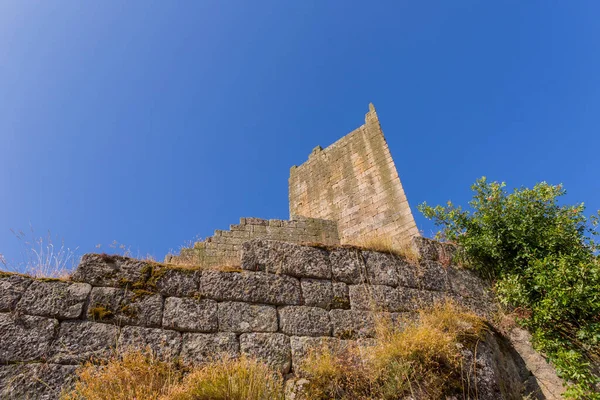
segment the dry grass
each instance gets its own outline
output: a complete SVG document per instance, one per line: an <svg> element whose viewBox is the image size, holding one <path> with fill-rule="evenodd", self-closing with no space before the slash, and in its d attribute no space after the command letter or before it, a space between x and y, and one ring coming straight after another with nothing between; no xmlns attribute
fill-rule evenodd
<svg viewBox="0 0 600 400"><path fill-rule="evenodd" d="M482 334L485 328L484 322L476 316L459 308L452 303L446 302L421 312L418 321L410 323L401 329L384 320L378 322L376 338L373 345L366 350L357 346L345 348L339 352L326 347L312 351L303 366L309 383L305 388L305 399L393 399L406 397L436 399L445 395L465 393L464 380L461 373L462 357L459 345L473 345Z"/></svg>
<svg viewBox="0 0 600 400"><path fill-rule="evenodd" d="M283 377L264 364L250 358L228 359L216 360L211 364L193 369L184 377L184 368L177 360L161 361L147 350L127 352L122 357L114 357L103 365L87 364L77 371L78 379L73 389L61 396L61 400L120 400L125 399L148 400L283 400Z"/></svg>
<svg viewBox="0 0 600 400"><path fill-rule="evenodd" d="M381 237L375 237L354 242L352 244L363 249L386 253L395 255L404 258L409 262L416 263L419 261L419 255L412 247L409 242L398 242L389 237L379 236Z"/></svg>
<svg viewBox="0 0 600 400"><path fill-rule="evenodd" d="M114 357L104 365L95 365L90 362L78 370L78 379L71 391L62 395L60 400L120 400L125 399L148 400L156 400L168 394L171 388L180 381L181 373L175 363L164 362L159 360L149 352L144 351L126 353L121 357Z"/></svg>
<svg viewBox="0 0 600 400"><path fill-rule="evenodd" d="M174 388L163 400L283 400L283 379L281 375L273 371L265 364L243 356L236 360L228 359L220 360L195 370L184 378L182 383Z"/></svg>

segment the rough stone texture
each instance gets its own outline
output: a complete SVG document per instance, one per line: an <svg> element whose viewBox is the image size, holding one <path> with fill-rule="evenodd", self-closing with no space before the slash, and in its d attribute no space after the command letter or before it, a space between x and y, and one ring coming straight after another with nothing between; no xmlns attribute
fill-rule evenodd
<svg viewBox="0 0 600 400"><path fill-rule="evenodd" d="M442 243L431 239L418 236L416 236L411 239L411 244L412 248L422 260L438 261L443 265L447 267L453 263L453 260L457 250L453 244L447 243Z"/></svg>
<svg viewBox="0 0 600 400"><path fill-rule="evenodd" d="M451 267L445 267L437 262L426 260L421 260L415 268L416 274L418 277L418 286L409 285L407 286L417 287L420 289L440 291L448 290L448 272Z"/></svg>
<svg viewBox="0 0 600 400"><path fill-rule="evenodd" d="M11 362L25 362L45 359L50 353L50 346L53 339L58 324L58 320L41 317L24 315L0 313L0 364Z"/></svg>
<svg viewBox="0 0 600 400"><path fill-rule="evenodd" d="M329 255L333 279L350 284L356 284L365 283L367 280L367 275L365 267L365 263L360 250L356 249L340 248L336 248L331 251Z"/></svg>
<svg viewBox="0 0 600 400"><path fill-rule="evenodd" d="M26 314L50 317L61 319L73 319L81 316L85 302L91 290L91 285L84 283L71 283L56 281L39 281L35 280L28 288L17 305L17 310Z"/></svg>
<svg viewBox="0 0 600 400"><path fill-rule="evenodd" d="M289 373L291 366L291 359L290 340L288 336L280 333L245 333L240 336L240 347L241 353L265 361L268 365L284 374Z"/></svg>
<svg viewBox="0 0 600 400"><path fill-rule="evenodd" d="M323 150L319 147L315 148L305 163L290 170L289 188L290 214L314 218L322 218L337 222L340 239L342 243L385 237L401 242L419 234L374 108L371 104L370 109L365 118L365 124Z"/></svg>
<svg viewBox="0 0 600 400"><path fill-rule="evenodd" d="M163 323L164 327L181 331L200 332L217 332L219 325L217 314L217 304L215 300L203 299L170 297L165 300Z"/></svg>
<svg viewBox="0 0 600 400"><path fill-rule="evenodd" d="M331 279L331 268L327 251L318 247L306 246L276 241L259 239L250 241L243 244L241 268L246 270L271 272L277 274L283 274L303 278L314 278Z"/></svg>
<svg viewBox="0 0 600 400"><path fill-rule="evenodd" d="M397 286L399 282L398 270L397 269L398 257L394 255L371 251L363 251L362 255L365 263L367 275L367 283L378 285Z"/></svg>
<svg viewBox="0 0 600 400"><path fill-rule="evenodd" d="M201 273L199 271L180 269L163 268L160 275L155 284L158 291L165 297L192 297L198 292Z"/></svg>
<svg viewBox="0 0 600 400"><path fill-rule="evenodd" d="M218 333L214 334L194 333L185 333L183 336L183 343L181 353L181 358L185 363L196 364L200 364L208 362L224 354L231 357L237 357L239 354L239 344L235 333Z"/></svg>
<svg viewBox="0 0 600 400"><path fill-rule="evenodd" d="M150 350L161 358L169 360L180 355L182 340L181 334L175 331L155 328L148 328L133 326L125 326L121 331L119 339L119 347L120 351L125 351L129 349Z"/></svg>
<svg viewBox="0 0 600 400"><path fill-rule="evenodd" d="M330 313L330 317L333 329L333 336L343 339L352 339L372 337L375 335L375 313L370 311L342 310L332 310Z"/></svg>
<svg viewBox="0 0 600 400"><path fill-rule="evenodd" d="M288 335L303 336L331 336L331 326L329 318L329 313L321 308L304 306L286 306L279 309L280 330Z"/></svg>
<svg viewBox="0 0 600 400"><path fill-rule="evenodd" d="M223 302L218 304L218 309L219 331L242 333L249 332L276 332L278 328L278 321L276 308L272 306L249 304L241 302Z"/></svg>
<svg viewBox="0 0 600 400"><path fill-rule="evenodd" d="M95 254L87 254L82 257L81 262L71 278L75 282L85 282L95 286L112 286L116 287L125 282L137 282L145 280L150 272L147 262L117 255Z"/></svg>
<svg viewBox="0 0 600 400"><path fill-rule="evenodd" d="M162 320L163 299L160 295L144 293L138 294L124 289L104 287L94 287L91 292L87 313L89 319L101 322L112 322L122 324L127 324L151 327L160 327ZM102 317L102 312L109 313Z"/></svg>
<svg viewBox="0 0 600 400"><path fill-rule="evenodd" d="M30 278L14 274L8 274L0 273L0 312L5 312L14 310L20 298L32 281Z"/></svg>
<svg viewBox="0 0 600 400"><path fill-rule="evenodd" d="M353 285L349 287L351 307L354 310L377 311L397 312L404 311L414 311L433 305L432 292L410 288L401 287L395 288L383 285Z"/></svg>
<svg viewBox="0 0 600 400"><path fill-rule="evenodd" d="M341 282L333 282L324 280L306 279L302 279L301 282L302 293L305 305L323 308L327 310L337 308L349 308L350 306L348 288L346 284Z"/></svg>
<svg viewBox="0 0 600 400"><path fill-rule="evenodd" d="M261 272L244 272L240 273L230 272L207 271L202 274L200 289L202 295L219 301L240 301L278 305L293 305L301 303L301 293L299 281L295 278L283 275L278 275Z"/></svg>
<svg viewBox="0 0 600 400"><path fill-rule="evenodd" d="M117 326L106 324L96 323L88 321L61 322L58 337L52 346L54 355L51 361L62 364L72 364L84 362L92 358L97 359L105 359L110 356L118 341L119 330Z"/></svg>
<svg viewBox="0 0 600 400"><path fill-rule="evenodd" d="M21 364L0 366L0 399L22 399L51 400L58 399L63 387L68 387L74 379L74 373L77 367L73 365L66 365L39 363L34 363L30 364Z"/></svg>

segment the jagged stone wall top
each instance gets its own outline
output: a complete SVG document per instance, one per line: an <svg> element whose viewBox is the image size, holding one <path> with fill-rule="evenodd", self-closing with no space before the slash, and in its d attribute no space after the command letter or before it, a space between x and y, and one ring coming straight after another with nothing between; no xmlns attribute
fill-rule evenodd
<svg viewBox="0 0 600 400"><path fill-rule="evenodd" d="M360 243L375 238L385 237L397 242L403 242L412 237L419 235L414 219L374 108L371 104L363 125L325 149L315 148L305 163L291 168L289 186L290 215L324 219L337 222L341 243Z"/></svg>

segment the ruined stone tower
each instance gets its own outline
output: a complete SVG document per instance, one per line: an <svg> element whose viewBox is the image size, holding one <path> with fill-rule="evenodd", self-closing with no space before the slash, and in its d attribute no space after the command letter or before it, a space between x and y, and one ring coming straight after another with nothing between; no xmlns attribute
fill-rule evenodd
<svg viewBox="0 0 600 400"><path fill-rule="evenodd" d="M168 255L166 261L173 263L210 265L239 264L243 242L258 238L276 240L292 243L320 243L328 245L347 244L366 245L370 240L382 238L394 245L402 244L412 237L418 236L418 230L372 103L363 125L325 149L315 148L303 165L292 167L289 182L290 221L241 218L239 224L231 225L229 230L216 230L214 235L201 242L196 242L192 248L181 250L178 256Z"/></svg>
<svg viewBox="0 0 600 400"><path fill-rule="evenodd" d="M419 234L405 194L378 119L374 106L370 104L370 110L366 115L364 124L325 149L318 147L314 149L305 163L291 168L289 184L290 219L299 216L336 221L341 243L359 243L382 237L388 238L395 242L402 242Z"/></svg>

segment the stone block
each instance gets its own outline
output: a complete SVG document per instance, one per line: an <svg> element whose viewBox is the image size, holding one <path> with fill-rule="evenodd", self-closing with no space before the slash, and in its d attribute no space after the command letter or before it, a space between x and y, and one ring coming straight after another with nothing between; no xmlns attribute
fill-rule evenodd
<svg viewBox="0 0 600 400"><path fill-rule="evenodd" d="M398 295L397 289L389 286L381 285L349 285L349 291L351 306L352 310L375 311L385 311L389 312L404 311L406 306L402 302Z"/></svg>
<svg viewBox="0 0 600 400"><path fill-rule="evenodd" d="M330 317L333 329L333 336L343 339L352 339L373 337L375 334L375 313L370 311L342 310L330 310Z"/></svg>
<svg viewBox="0 0 600 400"><path fill-rule="evenodd" d="M449 289L448 274L448 268L443 267L438 261L422 260L415 268L418 278L418 288L429 290L444 291Z"/></svg>
<svg viewBox="0 0 600 400"><path fill-rule="evenodd" d="M277 310L274 306L259 305L240 302L222 302L218 304L219 331L242 333L249 332L276 332L278 328Z"/></svg>
<svg viewBox="0 0 600 400"><path fill-rule="evenodd" d="M119 338L119 349L121 352L129 350L150 350L160 358L166 360L170 360L175 357L179 357L182 341L181 333L175 331L156 328L148 328L133 326L126 326L121 329L121 334Z"/></svg>
<svg viewBox="0 0 600 400"><path fill-rule="evenodd" d="M58 325L58 320L42 317L4 313L0 313L0 364L12 362L26 362L44 359L49 356L51 343L54 338L55 331Z"/></svg>
<svg viewBox="0 0 600 400"><path fill-rule="evenodd" d="M21 298L17 306L17 310L26 314L56 318L61 319L72 319L79 318L82 314L83 308L91 289L91 285L84 283L72 283L57 281L36 281L31 284Z"/></svg>
<svg viewBox="0 0 600 400"><path fill-rule="evenodd" d="M276 274L283 274L303 278L310 278L331 279L331 267L328 254L326 250L320 248L270 240L257 239L244 243L242 247L241 268L246 270L259 271L264 271Z"/></svg>
<svg viewBox="0 0 600 400"><path fill-rule="evenodd" d="M200 332L216 332L218 329L217 304L215 300L188 298L169 297L165 299L162 325L166 328L174 329L179 331Z"/></svg>
<svg viewBox="0 0 600 400"><path fill-rule="evenodd" d="M5 312L14 310L23 293L31 283L32 279L20 275L12 274L8 274L0 273L0 312Z"/></svg>
<svg viewBox="0 0 600 400"><path fill-rule="evenodd" d="M329 313L323 309L315 307L301 306L286 306L278 309L279 317L280 331L288 335L301 336L331 336L331 324L329 318Z"/></svg>
<svg viewBox="0 0 600 400"><path fill-rule="evenodd" d="M450 291L460 296L492 301L490 285L482 279L477 276L475 272L461 267L450 267L448 270L448 276Z"/></svg>
<svg viewBox="0 0 600 400"><path fill-rule="evenodd" d="M235 333L216 333L212 334L198 333L185 333L183 336L183 343L181 353L181 357L184 362L188 364L200 364L209 362L224 356L227 357L235 357L239 356L239 344Z"/></svg>
<svg viewBox="0 0 600 400"><path fill-rule="evenodd" d="M301 281L302 293L305 305L310 306L323 308L327 310L337 308L350 308L348 289L346 283L311 279L302 279Z"/></svg>
<svg viewBox="0 0 600 400"><path fill-rule="evenodd" d="M385 285L394 287L398 285L399 281L397 265L400 258L395 255L371 251L363 251L362 255L365 261L367 277L367 282L374 285Z"/></svg>
<svg viewBox="0 0 600 400"><path fill-rule="evenodd" d="M166 268L163 267L154 273L159 275L156 281L155 286L159 293L166 297L192 297L198 292L201 272L196 270L178 269L170 267Z"/></svg>
<svg viewBox="0 0 600 400"><path fill-rule="evenodd" d="M119 330L117 326L86 321L66 321L61 323L57 338L53 345L53 353L52 362L64 364L71 364L82 363L93 358L96 359L106 359L112 355L117 345Z"/></svg>
<svg viewBox="0 0 600 400"><path fill-rule="evenodd" d="M66 365L43 363L33 363L29 364L17 364L0 366L0 399L22 399L53 400L59 398L63 389L68 387L73 383L77 366L73 365Z"/></svg>
<svg viewBox="0 0 600 400"><path fill-rule="evenodd" d="M287 374L291 368L291 359L290 340L288 336L280 333L245 333L240 336L240 349L241 353L263 361L269 366L283 374Z"/></svg>
<svg viewBox="0 0 600 400"><path fill-rule="evenodd" d="M94 287L91 291L87 312L88 319L99 322L104 322L152 327L160 327L162 321L163 299L159 294L154 294L143 292L136 293L123 289L104 287Z"/></svg>
<svg viewBox="0 0 600 400"><path fill-rule="evenodd" d="M367 277L364 260L361 251L357 249L347 248L337 248L330 251L329 258L332 269L332 273L333 279L350 284L359 284L367 281Z"/></svg>
<svg viewBox="0 0 600 400"><path fill-rule="evenodd" d="M116 255L96 254L87 254L82 257L81 262L71 277L71 281L88 283L94 286L107 286L118 287L124 282L135 282L144 281L148 276L151 271L147 262Z"/></svg>
<svg viewBox="0 0 600 400"><path fill-rule="evenodd" d="M298 279L287 276L283 276L261 272L232 272L204 271L201 278L200 291L203 296L214 299L218 301L240 301L256 303L262 303L278 305L292 305L301 304L301 294L300 283Z"/></svg>

